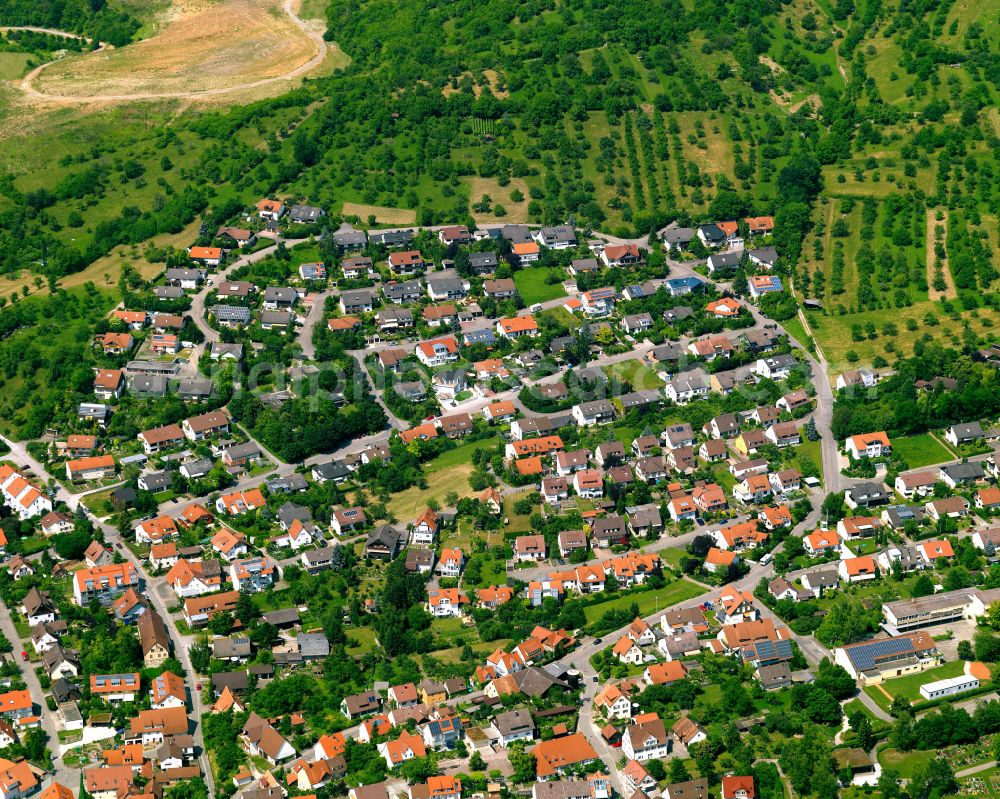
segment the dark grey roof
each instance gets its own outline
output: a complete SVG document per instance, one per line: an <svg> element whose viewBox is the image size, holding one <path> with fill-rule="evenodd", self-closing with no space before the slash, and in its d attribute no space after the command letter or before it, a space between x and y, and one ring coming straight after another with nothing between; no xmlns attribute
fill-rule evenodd
<svg viewBox="0 0 1000 799"><path fill-rule="evenodd" d="M166 281L178 281L201 280L203 275L201 270L192 268L170 268L166 270L165 277Z"/></svg>
<svg viewBox="0 0 1000 799"><path fill-rule="evenodd" d="M277 515L282 524L287 527L296 519L302 522L311 521L312 515L309 509L291 502L286 502L277 510Z"/></svg>
<svg viewBox="0 0 1000 799"><path fill-rule="evenodd" d="M307 205L293 205L290 210L290 215L293 221L306 222L312 222L321 218L325 215L325 211L320 208Z"/></svg>
<svg viewBox="0 0 1000 799"><path fill-rule="evenodd" d="M839 583L839 575L835 569L829 570L819 570L807 573L803 578L808 577L809 582L812 587L836 587Z"/></svg>
<svg viewBox="0 0 1000 799"><path fill-rule="evenodd" d="M775 247L768 247L756 248L748 251L749 256L769 265L774 265L779 257Z"/></svg>
<svg viewBox="0 0 1000 799"><path fill-rule="evenodd" d="M190 477L195 478L202 476L209 473L213 467L214 462L211 458L205 457L181 464Z"/></svg>
<svg viewBox="0 0 1000 799"><path fill-rule="evenodd" d="M982 463L973 461L974 462L957 463L944 466L940 469L942 475L946 475L956 482L961 482L982 479L984 475L984 471Z"/></svg>
<svg viewBox="0 0 1000 799"><path fill-rule="evenodd" d="M311 468L324 480L334 480L348 477L351 473L347 466L338 461L332 461L322 464L316 464Z"/></svg>
<svg viewBox="0 0 1000 799"><path fill-rule="evenodd" d="M330 644L326 637L321 633L305 633L297 636L296 640L299 647L300 654L304 657L325 657L329 655L330 651Z"/></svg>
<svg viewBox="0 0 1000 799"><path fill-rule="evenodd" d="M374 244L382 244L386 246L395 246L409 244L412 240L414 235L412 230L394 230L390 231L373 231L369 232L369 240Z"/></svg>
<svg viewBox="0 0 1000 799"><path fill-rule="evenodd" d="M673 244L683 245L688 243L695 237L696 233L693 228L681 227L668 228L663 231L663 240L669 246Z"/></svg>
<svg viewBox="0 0 1000 799"><path fill-rule="evenodd" d="M483 268L489 266L496 266L498 262L497 254L491 251L485 252L476 252L470 253L469 257L470 263L473 268Z"/></svg>
<svg viewBox="0 0 1000 799"><path fill-rule="evenodd" d="M249 684L247 671L239 670L238 671L222 672L218 672L212 675L212 680L213 690L217 696L227 687L233 692L240 693L246 692Z"/></svg>
<svg viewBox="0 0 1000 799"><path fill-rule="evenodd" d="M202 398L211 396L213 388L212 381L208 378L195 377L182 379L178 386L178 395L182 397Z"/></svg>
<svg viewBox="0 0 1000 799"><path fill-rule="evenodd" d="M632 408L643 407L657 403L662 400L662 396L658 390L654 389L637 391L622 395L619 399L622 404L623 409L627 411Z"/></svg>
<svg viewBox="0 0 1000 799"><path fill-rule="evenodd" d="M725 240L725 234L718 226L713 223L699 226L699 230L706 239L713 242L718 241L720 242Z"/></svg>
<svg viewBox="0 0 1000 799"><path fill-rule="evenodd" d="M275 310L266 310L262 312L260 322L262 326L287 326L295 318L291 311Z"/></svg>
<svg viewBox="0 0 1000 799"><path fill-rule="evenodd" d="M361 306L373 304L376 295L375 291L371 289L358 289L342 292L340 296L340 300L345 307L350 306Z"/></svg>
<svg viewBox="0 0 1000 799"><path fill-rule="evenodd" d="M251 313L248 307L240 306L216 305L209 308L210 312L219 322L247 324L251 318Z"/></svg>
<svg viewBox="0 0 1000 799"><path fill-rule="evenodd" d="M136 393L165 395L167 390L167 381L166 377L158 375L137 375L131 379L131 390Z"/></svg>
<svg viewBox="0 0 1000 799"><path fill-rule="evenodd" d="M276 477L267 481L268 490L272 493L280 493L305 490L308 486L308 482L304 476L298 473L294 473L286 476Z"/></svg>
<svg viewBox="0 0 1000 799"><path fill-rule="evenodd" d="M298 624L300 621L300 615L297 608L291 607L270 611L262 614L262 620L269 624L276 626L284 626Z"/></svg>
<svg viewBox="0 0 1000 799"><path fill-rule="evenodd" d="M169 488L173 483L173 473L169 471L165 471L153 472L142 476L143 483L146 485L147 490L155 492Z"/></svg>
<svg viewBox="0 0 1000 799"><path fill-rule="evenodd" d="M274 286L266 288L263 297L265 302L292 303L297 299L298 293L296 289L289 287L280 287Z"/></svg>
<svg viewBox="0 0 1000 799"><path fill-rule="evenodd" d="M234 343L214 342L211 347L211 357L217 359L227 355L233 357L237 360L242 360L244 352L242 343Z"/></svg>
<svg viewBox="0 0 1000 799"><path fill-rule="evenodd" d="M364 247L368 241L368 237L365 231L361 230L353 230L335 233L333 238L338 247L346 248L349 247Z"/></svg>

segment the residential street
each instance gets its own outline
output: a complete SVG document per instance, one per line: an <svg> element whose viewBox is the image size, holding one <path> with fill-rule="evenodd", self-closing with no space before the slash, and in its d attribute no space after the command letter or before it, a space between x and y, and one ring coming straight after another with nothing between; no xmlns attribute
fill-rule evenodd
<svg viewBox="0 0 1000 799"><path fill-rule="evenodd" d="M20 655L23 645L11 618L12 610L8 613L0 603L0 630L14 648L11 657L21 670L26 685L41 720L42 726L49 738L49 746L52 756L54 778L67 785L73 785L78 781L77 772L64 766L60 754L60 745L53 713L48 710L45 700L45 695L34 669L41 665L40 661L23 663ZM30 649L30 641L26 644Z"/></svg>

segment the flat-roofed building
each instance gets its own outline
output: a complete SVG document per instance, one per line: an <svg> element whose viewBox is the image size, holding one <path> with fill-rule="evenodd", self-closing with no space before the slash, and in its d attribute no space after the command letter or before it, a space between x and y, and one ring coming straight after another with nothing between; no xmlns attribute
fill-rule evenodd
<svg viewBox="0 0 1000 799"><path fill-rule="evenodd" d="M992 602L1000 600L1000 589L983 590L971 588L935 594L928 596L893 602L883 604L883 628L892 635L936 625L949 623L963 619L974 619L983 615Z"/></svg>

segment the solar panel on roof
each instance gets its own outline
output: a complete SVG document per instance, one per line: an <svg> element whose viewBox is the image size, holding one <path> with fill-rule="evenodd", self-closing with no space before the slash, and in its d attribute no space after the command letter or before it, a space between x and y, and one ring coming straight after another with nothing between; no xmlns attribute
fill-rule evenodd
<svg viewBox="0 0 1000 799"><path fill-rule="evenodd" d="M874 668L879 661L894 655L899 655L914 651L912 640L908 638L885 638L871 641L851 647L846 650L849 658L857 670L862 671Z"/></svg>

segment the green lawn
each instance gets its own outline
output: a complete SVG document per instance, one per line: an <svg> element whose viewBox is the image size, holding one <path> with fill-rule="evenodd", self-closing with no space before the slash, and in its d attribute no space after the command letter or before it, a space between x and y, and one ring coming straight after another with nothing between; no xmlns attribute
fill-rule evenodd
<svg viewBox="0 0 1000 799"><path fill-rule="evenodd" d="M489 449L495 447L498 439L494 437L479 440L458 446L453 449L443 453L426 464L425 470L428 475L445 468L467 463L471 463L472 452L477 449Z"/></svg>
<svg viewBox="0 0 1000 799"><path fill-rule="evenodd" d="M37 60L30 54L26 53L4 52L0 54L0 80L7 81L13 81L22 77L27 70L29 61L33 61Z"/></svg>
<svg viewBox="0 0 1000 799"><path fill-rule="evenodd" d="M897 771L902 778L911 778L919 770L925 767L928 759L933 756L933 752L917 750L904 752L894 749L885 749L878 752L878 760L884 769L890 767Z"/></svg>
<svg viewBox="0 0 1000 799"><path fill-rule="evenodd" d="M876 731L884 727L885 723L882 719L878 718L865 704L858 699L852 699L844 704L843 708L845 715L849 717L853 714L860 711L867 717Z"/></svg>
<svg viewBox="0 0 1000 799"><path fill-rule="evenodd" d="M550 308L539 313L538 317L548 317L569 329L574 330L582 327L582 321L562 305L557 307Z"/></svg>
<svg viewBox="0 0 1000 799"><path fill-rule="evenodd" d="M804 328L797 315L787 320L780 322L781 327L783 327L790 336L803 346L806 346L806 342L808 337Z"/></svg>
<svg viewBox="0 0 1000 799"><path fill-rule="evenodd" d="M712 471L718 484L728 495L731 495L732 490L736 484L736 480L724 463L713 466Z"/></svg>
<svg viewBox="0 0 1000 799"><path fill-rule="evenodd" d="M374 630L369 627L347 627L345 632L349 641L357 644L348 647L346 651L353 656L360 656L375 649L376 645Z"/></svg>
<svg viewBox="0 0 1000 799"><path fill-rule="evenodd" d="M814 441L810 441L803 436L803 440L802 444L796 447L796 459L801 457L809 459L820 471L820 479L823 479L822 471L823 467L821 448L821 442L818 440Z"/></svg>
<svg viewBox="0 0 1000 799"><path fill-rule="evenodd" d="M881 687L893 697L902 696L908 699L911 703L925 701L919 692L920 686L938 680L960 676L964 673L964 661L952 661L930 670L897 678L883 682ZM876 686L870 686L865 689L879 704L887 709L890 702Z"/></svg>
<svg viewBox="0 0 1000 799"><path fill-rule="evenodd" d="M565 296L561 281L556 283L546 283L546 278L551 270L547 267L532 267L516 271L513 276L518 292L526 305L543 302Z"/></svg>
<svg viewBox="0 0 1000 799"><path fill-rule="evenodd" d="M604 368L605 373L610 377L630 384L635 391L661 388L665 383L652 367L637 359L633 359L609 365Z"/></svg>
<svg viewBox="0 0 1000 799"><path fill-rule="evenodd" d="M638 606L640 615L644 617L691 599L706 592L704 588L686 579L682 578L659 590L639 593L628 593L605 602L588 606L584 610L588 623L592 623L609 610L627 609L635 602Z"/></svg>
<svg viewBox="0 0 1000 799"><path fill-rule="evenodd" d="M680 568L680 563L683 558L687 556L686 552L683 548L675 547L669 547L659 551L659 555L662 560L669 565L676 568Z"/></svg>
<svg viewBox="0 0 1000 799"><path fill-rule="evenodd" d="M912 436L893 438L891 442L894 456L904 460L909 468L914 469L930 465L949 461L955 458L945 447L929 434Z"/></svg>

